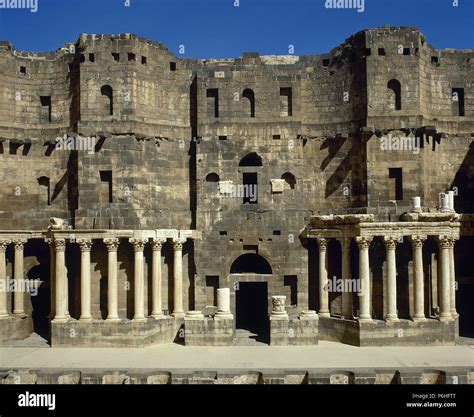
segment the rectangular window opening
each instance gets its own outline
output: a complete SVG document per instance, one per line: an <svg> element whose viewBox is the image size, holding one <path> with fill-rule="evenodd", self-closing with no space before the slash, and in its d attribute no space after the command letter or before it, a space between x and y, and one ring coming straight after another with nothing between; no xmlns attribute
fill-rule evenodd
<svg viewBox="0 0 474 417"><path fill-rule="evenodd" d="M227 136L225 135L221 135L217 138L220 140L227 140Z"/></svg>
<svg viewBox="0 0 474 417"><path fill-rule="evenodd" d="M407 56L411 55L411 53L410 48L403 48L403 55Z"/></svg>
<svg viewBox="0 0 474 417"><path fill-rule="evenodd" d="M290 87L283 87L285 88L280 88L280 116L283 117L288 116L292 116L293 111L292 110L292 88Z"/></svg>
<svg viewBox="0 0 474 417"><path fill-rule="evenodd" d="M258 178L256 172L252 173L247 173L243 172L243 185L242 189L243 199L243 204L258 204L258 192L257 194L258 186Z"/></svg>
<svg viewBox="0 0 474 417"><path fill-rule="evenodd" d="M112 53L113 58L115 62L120 62L120 54L118 53Z"/></svg>
<svg viewBox="0 0 474 417"><path fill-rule="evenodd" d="M464 88L453 88L452 91L452 96L454 111L453 110L454 115L463 117L464 115L465 117L465 103Z"/></svg>
<svg viewBox="0 0 474 417"><path fill-rule="evenodd" d="M281 135L273 135L273 140L280 140L281 139Z"/></svg>
<svg viewBox="0 0 474 417"><path fill-rule="evenodd" d="M168 63L170 64L170 71L176 71L177 69L176 62L172 62Z"/></svg>
<svg viewBox="0 0 474 417"><path fill-rule="evenodd" d="M20 73L24 75L26 75L27 71L25 66L21 66L20 69Z"/></svg>
<svg viewBox="0 0 474 417"><path fill-rule="evenodd" d="M386 54L385 48L378 48L378 55L381 56L385 56Z"/></svg>
<svg viewBox="0 0 474 417"><path fill-rule="evenodd" d="M402 168L389 168L389 177L390 181L389 188L389 200L393 201L396 200L398 201L403 200L403 187Z"/></svg>
<svg viewBox="0 0 474 417"><path fill-rule="evenodd" d="M207 89L207 111L208 117L213 117L218 118L219 116L219 104L218 89L216 88L209 88L211 89Z"/></svg>
<svg viewBox="0 0 474 417"><path fill-rule="evenodd" d="M147 57L143 56L141 58L141 64L143 65L147 65Z"/></svg>
<svg viewBox="0 0 474 417"><path fill-rule="evenodd" d="M206 283L206 306L212 306L216 307L217 305L217 290L219 287L219 276L207 276L205 277Z"/></svg>
<svg viewBox="0 0 474 417"><path fill-rule="evenodd" d="M114 202L113 201L113 196L112 191L113 193L112 176L112 171L100 171L100 179L102 183L100 189L100 198L101 204L110 203Z"/></svg>
<svg viewBox="0 0 474 417"><path fill-rule="evenodd" d="M94 63L95 61L95 55L92 53L90 53L89 56L89 62Z"/></svg>
<svg viewBox="0 0 474 417"><path fill-rule="evenodd" d="M136 61L136 55L133 53L128 53L128 61L132 62Z"/></svg>
<svg viewBox="0 0 474 417"><path fill-rule="evenodd" d="M40 96L41 108L41 119L43 122L47 122L46 121L50 123L52 120L52 111L51 96Z"/></svg>
<svg viewBox="0 0 474 417"><path fill-rule="evenodd" d="M297 276L295 275L287 275L289 276L284 276L284 286L289 287L290 287L290 305L292 306L296 306L297 304Z"/></svg>

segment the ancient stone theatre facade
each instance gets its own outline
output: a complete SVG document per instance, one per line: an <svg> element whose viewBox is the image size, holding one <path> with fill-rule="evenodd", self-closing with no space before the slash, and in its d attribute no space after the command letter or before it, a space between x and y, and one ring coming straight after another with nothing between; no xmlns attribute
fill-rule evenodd
<svg viewBox="0 0 474 417"><path fill-rule="evenodd" d="M327 54L302 56L265 56L252 52L235 59L186 59L175 56L164 45L132 35L86 35L52 53L19 52L7 41L0 42L0 315L0 340L23 339L34 331L50 341L52 347L140 346L174 342L190 345L235 345L247 338L272 345L313 345L324 339L361 346L454 344L459 335L473 337L474 253L474 98L473 73L474 51L435 50L415 27L384 27L358 32Z"/></svg>

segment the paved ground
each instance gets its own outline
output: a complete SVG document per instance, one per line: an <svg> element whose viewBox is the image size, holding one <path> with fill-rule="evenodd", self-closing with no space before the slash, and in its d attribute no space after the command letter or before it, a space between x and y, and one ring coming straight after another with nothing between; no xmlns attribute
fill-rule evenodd
<svg viewBox="0 0 474 417"><path fill-rule="evenodd" d="M203 369L242 368L263 369L354 368L378 368L423 367L438 368L453 367L474 368L474 339L469 339L456 346L424 347L391 347L375 348L367 347L361 348L332 342L322 341L316 347L271 347L267 345L216 347L188 347L175 344L160 345L143 348L59 348L51 349L37 336L33 335L28 340L5 343L0 347L0 368L24 368L37 369L41 368L114 369L142 369L146 368L165 369Z"/></svg>

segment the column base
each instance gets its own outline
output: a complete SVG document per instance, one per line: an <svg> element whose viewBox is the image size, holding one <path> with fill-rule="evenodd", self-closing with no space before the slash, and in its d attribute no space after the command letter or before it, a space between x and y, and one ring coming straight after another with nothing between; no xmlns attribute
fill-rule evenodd
<svg viewBox="0 0 474 417"><path fill-rule="evenodd" d="M25 317L27 316L24 311L15 311L14 309L13 314L14 315L18 317Z"/></svg>
<svg viewBox="0 0 474 417"><path fill-rule="evenodd" d="M289 317L287 313L283 314L271 314L270 316L270 320L289 320Z"/></svg>
<svg viewBox="0 0 474 417"><path fill-rule="evenodd" d="M411 318L413 322L423 322L427 321L427 318L425 317L413 317Z"/></svg>
<svg viewBox="0 0 474 417"><path fill-rule="evenodd" d="M108 322L118 322L122 320L118 317L107 317L105 321Z"/></svg>
<svg viewBox="0 0 474 417"><path fill-rule="evenodd" d="M183 312L173 312L172 315L173 317L178 318L183 318L185 317L185 313Z"/></svg>
<svg viewBox="0 0 474 417"><path fill-rule="evenodd" d="M448 313L442 313L438 318L439 321L449 321L453 320L452 316Z"/></svg>
<svg viewBox="0 0 474 417"><path fill-rule="evenodd" d="M369 316L365 317L359 317L358 320L359 322L370 323L368 322L373 322L373 319Z"/></svg>
<svg viewBox="0 0 474 417"><path fill-rule="evenodd" d="M135 317L131 320L134 322L143 322L147 320L146 317Z"/></svg>
<svg viewBox="0 0 474 417"><path fill-rule="evenodd" d="M156 320L165 318L166 316L162 313L152 313L150 317Z"/></svg>
<svg viewBox="0 0 474 417"><path fill-rule="evenodd" d="M330 312L328 311L323 311L325 310L321 311L321 309L318 313L319 316L322 317L330 317Z"/></svg>
<svg viewBox="0 0 474 417"><path fill-rule="evenodd" d="M69 319L69 317L65 316L63 317L55 317L52 321L52 323L63 323L68 321Z"/></svg>
<svg viewBox="0 0 474 417"><path fill-rule="evenodd" d="M458 315L457 311L453 311L451 312L451 316L453 319L457 319L459 317L459 313Z"/></svg>
<svg viewBox="0 0 474 417"><path fill-rule="evenodd" d="M91 322L93 320L92 316L88 317L80 317L79 320L81 322Z"/></svg>
<svg viewBox="0 0 474 417"><path fill-rule="evenodd" d="M10 315L6 312L2 313L0 313L0 318L4 318L9 316Z"/></svg>
<svg viewBox="0 0 474 417"><path fill-rule="evenodd" d="M228 312L217 312L214 317L216 319L233 319L233 316L231 312L230 311Z"/></svg>
<svg viewBox="0 0 474 417"><path fill-rule="evenodd" d="M398 322L401 320L396 316L386 316L385 318L385 322L389 323L392 322Z"/></svg>

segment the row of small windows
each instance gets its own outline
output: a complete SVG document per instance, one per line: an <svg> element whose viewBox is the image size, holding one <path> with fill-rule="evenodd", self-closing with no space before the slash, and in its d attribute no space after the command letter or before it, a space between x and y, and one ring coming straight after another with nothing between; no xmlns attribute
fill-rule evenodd
<svg viewBox="0 0 474 417"><path fill-rule="evenodd" d="M280 116L284 117L293 116L293 110L292 87L284 87L280 89ZM206 90L207 106L207 112L208 116L218 118L219 116L219 90L216 88L210 88ZM256 115L255 94L253 90L247 88L243 90L241 98L236 94L233 98L237 101L243 100L246 104L246 113L248 117L254 118Z"/></svg>
<svg viewBox="0 0 474 417"><path fill-rule="evenodd" d="M137 61L137 57L135 53L126 53L128 62L135 62ZM120 62L121 60L121 54L116 52L112 52L111 55L114 61L116 62ZM171 61L170 63L169 61L169 69L172 71L176 71L177 67L176 62ZM95 55L94 53L90 53L89 52L88 57L89 62L94 63L95 61ZM148 61L146 56L141 56L141 64L143 65L147 65ZM81 54L80 62L83 63L86 59L84 54Z"/></svg>
<svg viewBox="0 0 474 417"><path fill-rule="evenodd" d="M397 111L402 109L402 93L401 84L397 79L392 79L387 84L387 88L389 92L389 107ZM464 88L452 88L453 113L458 116L465 116L465 97ZM291 88L282 88L280 91L280 116L292 116L292 103ZM101 96L105 98L104 107L108 115L114 115L114 95L113 88L109 85L105 85L101 87ZM45 122L52 122L52 101L51 96L40 96L41 114L41 120ZM255 117L255 96L252 90L245 89L242 96L248 103L248 117ZM215 117L219 117L218 94L218 89L208 89L207 97L212 99L212 113ZM226 140L227 136L220 136L219 140ZM280 135L274 135L273 139L280 139ZM209 109L209 101L208 103L208 111Z"/></svg>

